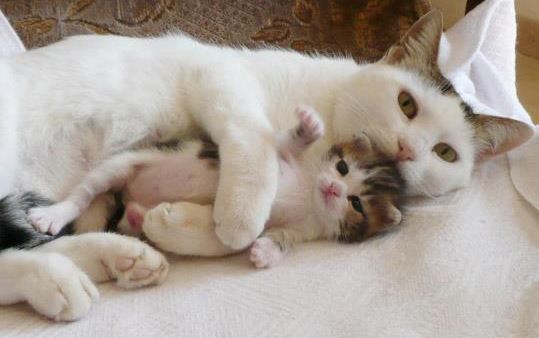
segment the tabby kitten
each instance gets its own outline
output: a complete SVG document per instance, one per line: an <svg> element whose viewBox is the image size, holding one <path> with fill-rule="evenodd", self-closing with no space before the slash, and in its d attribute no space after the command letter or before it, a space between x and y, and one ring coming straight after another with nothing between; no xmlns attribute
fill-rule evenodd
<svg viewBox="0 0 539 338"><path fill-rule="evenodd" d="M394 161L373 146L364 134L350 142L335 145L318 161L312 162L302 156L307 147L322 135L323 125L312 108L299 109L300 124L283 138L280 145L280 171L277 195L272 205L271 214L264 231L250 248L250 259L256 267L262 268L274 266L294 243L319 239L330 239L348 243L362 241L399 224L401 220L400 202L404 184ZM182 201L174 203L163 203L147 212L142 206L132 204L128 205L126 215L120 225L121 230L131 233L142 225L143 234L158 247L164 250L184 255L219 256L239 251L223 245L216 235L212 215L213 204L198 204L191 201ZM200 154L218 155L203 148Z"/></svg>

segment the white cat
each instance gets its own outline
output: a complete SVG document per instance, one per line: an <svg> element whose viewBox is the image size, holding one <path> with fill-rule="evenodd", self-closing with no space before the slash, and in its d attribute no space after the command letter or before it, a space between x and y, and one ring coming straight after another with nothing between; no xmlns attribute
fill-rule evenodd
<svg viewBox="0 0 539 338"><path fill-rule="evenodd" d="M440 73L435 62L442 29L441 14L432 12L418 21L398 45L394 46L380 63L360 65L349 59L304 56L290 51L272 50L249 51L203 44L184 36L139 39L113 36L86 36L76 37L14 57L0 60L0 69L9 69L13 76L14 96L0 91L0 112L15 108L19 117L18 138L20 157L16 191L36 191L54 200L62 200L89 170L112 154L158 142L164 142L205 132L218 144L221 158L220 178L213 217L217 225L217 234L224 243L234 248L244 248L259 235L269 215L271 203L276 193L278 166L275 150L270 141L274 132L289 129L294 123L293 109L301 102L312 106L319 112L328 128L324 140L310 150L310 156L318 156L329 144L349 140L357 133L365 132L377 145L401 160L400 167L411 194L439 195L467 184L476 160L506 151L523 142L528 135L520 132L527 127L518 122L476 115L463 103L450 84ZM0 290L0 303L25 280L21 274L42 260L38 253L9 251L0 254L0 269L4 272L3 261L20 262L10 269L13 279ZM95 207L87 217L103 217L104 207ZM36 293L20 297L27 300L40 296ZM0 83L5 83L7 73L1 72ZM67 308L76 303L68 301Z"/></svg>
<svg viewBox="0 0 539 338"><path fill-rule="evenodd" d="M0 199L13 190L14 181L18 166L19 160L17 156L17 152L18 148L17 143L18 112L17 105L18 101L15 96L16 93L13 86L13 79L11 75L11 69L0 63L0 87L8 99L0 103L1 110L0 115L0 153L2 158L0 161Z"/></svg>

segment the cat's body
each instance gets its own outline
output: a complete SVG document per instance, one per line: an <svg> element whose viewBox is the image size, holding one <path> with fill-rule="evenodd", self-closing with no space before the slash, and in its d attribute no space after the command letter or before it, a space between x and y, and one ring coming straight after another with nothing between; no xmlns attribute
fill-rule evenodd
<svg viewBox="0 0 539 338"><path fill-rule="evenodd" d="M277 190L278 163L275 148L269 140L274 133L290 128L295 120L292 111L300 102L312 106L319 112L327 127L326 137L305 156L319 156L330 144L349 141L358 133L365 132L374 144L400 159L399 165L410 193L438 195L468 183L476 159L505 152L526 140L529 134L521 123L475 115L462 101L439 71L436 62L442 26L440 13L434 12L422 18L397 45L391 49L381 63L360 66L350 59L301 56L295 52L273 50L253 51L206 45L183 36L139 39L110 36L104 37L88 36L71 38L56 44L0 61L0 82L11 89L0 91L0 113L2 117L18 115L19 123L17 129L18 163L12 164L13 156L2 157L1 168L8 168L0 186L9 186L9 176L17 175L15 191L36 191L53 200L62 200L87 172L112 155L126 150L204 132L218 144L221 158L219 182L213 214L219 239L233 248L246 247L262 232ZM120 254L109 234L95 234L107 251L70 252L69 257L79 265L64 265L62 272L41 274L34 269L46 260L47 267L55 264L57 256L31 252L5 251L0 254L0 305L26 299L39 311L50 317L64 320L80 318L87 310L92 300L79 288L74 288L58 311L49 311L36 304L47 303L64 285L80 285L81 268L88 273L88 264L100 259L102 254L115 258ZM78 242L84 237L65 238L45 244L65 254L67 250L58 247L61 243ZM88 213L87 221L101 217L107 205L105 200ZM42 282L43 288L38 288L30 281Z"/></svg>
<svg viewBox="0 0 539 338"><path fill-rule="evenodd" d="M401 219L399 206L404 184L392 158L374 148L366 136L357 137L351 142L332 146L328 153L312 163L303 156L308 147L323 135L324 126L314 110L303 105L298 110L299 125L283 134L275 136L275 144L280 155L277 193L262 237L256 240L251 249L253 262L259 267L270 267L293 243L321 239L338 239L348 242L359 241L399 224ZM219 160L217 147L209 142L195 141L177 150L146 150L113 157L88 174L66 199L54 205L34 208L29 211L29 219L43 232L59 233L63 226L79 217L97 196L112 189L122 192L126 210L118 225L120 232L135 235L143 234L160 248L178 254L211 256L228 254L239 251L223 245L217 237L211 217L219 176Z"/></svg>

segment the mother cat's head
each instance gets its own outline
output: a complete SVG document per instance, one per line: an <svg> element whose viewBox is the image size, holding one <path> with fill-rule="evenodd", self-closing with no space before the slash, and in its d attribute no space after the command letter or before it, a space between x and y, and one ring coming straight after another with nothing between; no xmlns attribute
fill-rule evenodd
<svg viewBox="0 0 539 338"><path fill-rule="evenodd" d="M379 63L362 66L360 70L342 90L336 108L333 129L337 139L347 139L361 131L370 136L380 147L394 155L400 160L399 168L409 187L408 194L436 196L465 185L469 182L474 165L484 159L507 151L517 146L529 138L530 134L529 128L521 122L477 114L460 98L449 81L442 75L437 65L438 49L442 31L442 18L439 12L433 11L419 19L399 43L392 47ZM356 128L359 122L361 129Z"/></svg>

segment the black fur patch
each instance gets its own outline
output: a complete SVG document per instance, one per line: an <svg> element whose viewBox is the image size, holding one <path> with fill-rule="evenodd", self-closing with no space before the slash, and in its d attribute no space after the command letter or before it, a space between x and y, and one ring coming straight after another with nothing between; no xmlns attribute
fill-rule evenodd
<svg viewBox="0 0 539 338"><path fill-rule="evenodd" d="M198 158L202 159L219 160L219 155L218 148L216 144L210 141L202 141L202 146L198 154Z"/></svg>
<svg viewBox="0 0 539 338"><path fill-rule="evenodd" d="M9 195L0 200L0 251L11 248L16 249L29 249L48 242L61 236L73 233L73 224L70 224L63 228L61 232L54 236L41 233L35 230L31 224L27 221L27 214L28 210L34 207L51 205L51 201L31 192L27 192L19 195Z"/></svg>
<svg viewBox="0 0 539 338"><path fill-rule="evenodd" d="M115 210L112 214L107 221L107 222L105 230L107 232L117 232L118 230L118 225L124 214L125 210L125 206L122 200L122 193L116 193L114 194L115 204Z"/></svg>

